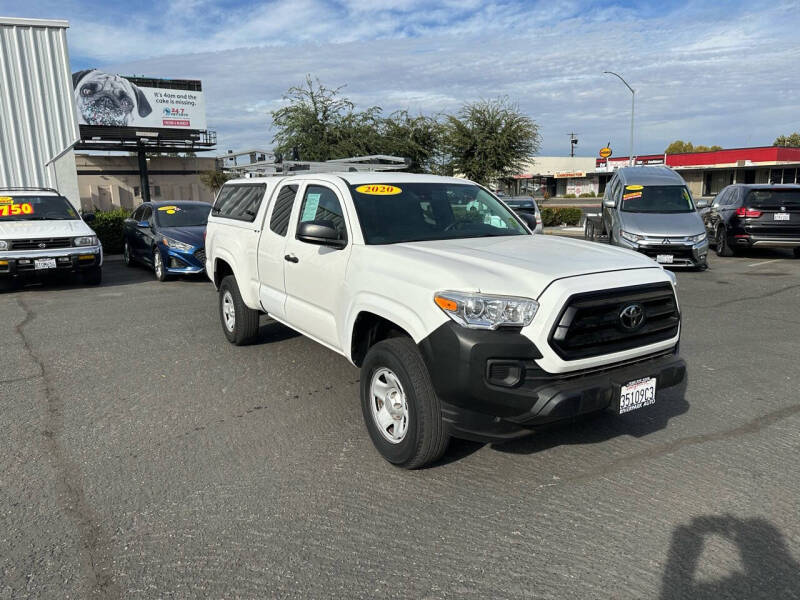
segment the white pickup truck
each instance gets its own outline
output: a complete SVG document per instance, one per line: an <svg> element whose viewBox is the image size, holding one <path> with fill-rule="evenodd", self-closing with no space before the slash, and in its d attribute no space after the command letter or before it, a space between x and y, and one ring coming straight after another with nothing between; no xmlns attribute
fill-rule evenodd
<svg viewBox="0 0 800 600"><path fill-rule="evenodd" d="M206 243L207 273L219 292L219 310L223 332L233 344L249 344L258 336L259 316L264 313L340 354L361 369L361 402L366 426L377 450L390 462L408 468L420 467L441 457L451 436L497 443L527 434L538 425L606 409L622 413L654 404L665 389L684 383L687 368L678 354L680 319L674 276L646 256L623 249L544 235L534 235L510 209L483 187L462 179L410 174L353 172L231 180L221 188L209 218Z"/></svg>
<svg viewBox="0 0 800 600"><path fill-rule="evenodd" d="M77 277L89 285L101 284L102 274L103 251L97 236L84 219L90 221L95 215L80 216L69 201L55 190L43 188L0 188L0 289L10 289L20 281L64 274Z"/></svg>

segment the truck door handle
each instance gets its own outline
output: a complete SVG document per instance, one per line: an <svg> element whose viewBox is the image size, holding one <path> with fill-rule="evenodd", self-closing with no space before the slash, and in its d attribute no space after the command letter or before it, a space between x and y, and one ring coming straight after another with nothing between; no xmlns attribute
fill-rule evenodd
<svg viewBox="0 0 800 600"><path fill-rule="evenodd" d="M298 263L300 261L299 260L295 255L291 254L287 254L283 257L286 261L294 263Z"/></svg>

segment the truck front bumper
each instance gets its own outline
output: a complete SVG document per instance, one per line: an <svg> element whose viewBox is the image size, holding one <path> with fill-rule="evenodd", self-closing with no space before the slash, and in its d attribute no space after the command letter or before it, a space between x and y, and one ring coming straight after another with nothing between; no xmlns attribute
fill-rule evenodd
<svg viewBox="0 0 800 600"><path fill-rule="evenodd" d="M103 260L102 245L75 247L56 249L14 251L0 252L0 278L17 277L34 277L57 273L73 273L102 266ZM55 259L55 268L37 269L36 261L43 259Z"/></svg>
<svg viewBox="0 0 800 600"><path fill-rule="evenodd" d="M501 442L526 435L538 426L612 408L619 399L621 387L630 382L651 377L656 378L656 404L665 390L683 384L686 378L686 363L678 356L677 347L669 352L590 370L558 374L546 373L534 361L542 356L530 340L516 331L487 331L467 329L448 322L419 343L431 376L435 390L442 403L444 420L452 436L486 442Z"/></svg>

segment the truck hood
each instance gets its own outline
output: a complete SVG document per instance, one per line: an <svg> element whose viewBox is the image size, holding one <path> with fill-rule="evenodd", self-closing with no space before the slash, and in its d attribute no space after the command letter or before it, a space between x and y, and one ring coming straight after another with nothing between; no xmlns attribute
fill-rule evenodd
<svg viewBox="0 0 800 600"><path fill-rule="evenodd" d="M94 231L81 219L69 220L34 221L4 221L0 218L0 239L4 240L25 239L95 235Z"/></svg>
<svg viewBox="0 0 800 600"><path fill-rule="evenodd" d="M416 279L419 284L438 289L452 289L537 297L553 280L595 273L636 269L662 269L653 260L639 253L608 245L547 235L526 235L417 242L370 247L386 254L380 261L394 271L396 276L404 276Z"/></svg>
<svg viewBox="0 0 800 600"><path fill-rule="evenodd" d="M701 218L697 212L681 213L642 213L621 211L619 214L622 230L650 237L669 236L689 236L704 233L705 229Z"/></svg>

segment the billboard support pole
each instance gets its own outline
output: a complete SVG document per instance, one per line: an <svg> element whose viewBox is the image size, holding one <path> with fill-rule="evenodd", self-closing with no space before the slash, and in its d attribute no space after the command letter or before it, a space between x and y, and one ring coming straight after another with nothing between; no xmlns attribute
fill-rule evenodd
<svg viewBox="0 0 800 600"><path fill-rule="evenodd" d="M142 202L150 202L150 195L149 178L146 152L141 141L138 145L138 162L140 178L140 183L142 194Z"/></svg>

